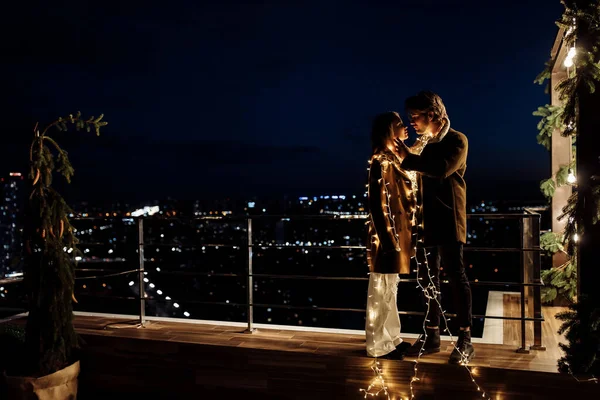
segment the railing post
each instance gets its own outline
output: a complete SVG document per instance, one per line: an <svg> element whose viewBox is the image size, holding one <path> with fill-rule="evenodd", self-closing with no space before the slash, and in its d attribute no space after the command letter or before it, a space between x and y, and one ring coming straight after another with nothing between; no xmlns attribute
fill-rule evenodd
<svg viewBox="0 0 600 400"><path fill-rule="evenodd" d="M246 295L247 299L247 318L248 326L244 333L252 333L257 330L253 327L253 268L252 264L253 260L253 249L252 226L252 220L250 216L247 219L247 291Z"/></svg>
<svg viewBox="0 0 600 400"><path fill-rule="evenodd" d="M545 346L542 345L542 323L543 317L541 305L541 288L539 285L541 282L541 255L540 251L532 252L532 283L536 284L533 288L533 318L534 316L533 329L534 341L532 346L530 346L530 350L546 350ZM540 244L540 220L541 216L539 214L531 215L530 235L531 239L530 243L530 247L534 247L539 248Z"/></svg>
<svg viewBox="0 0 600 400"><path fill-rule="evenodd" d="M139 323L142 327L146 324L145 317L145 301L146 293L145 295L144 269L145 271L144 262L144 236L143 217L138 217L138 243L139 265L138 277L139 291Z"/></svg>
<svg viewBox="0 0 600 400"><path fill-rule="evenodd" d="M517 353L529 353L529 351L526 347L525 304L526 300L525 285L527 279L526 262L527 256L526 258L524 252L525 244L525 239L524 216L519 219L520 233L520 270L521 274L520 297L520 308L521 318L520 322L521 332L521 347L517 349Z"/></svg>

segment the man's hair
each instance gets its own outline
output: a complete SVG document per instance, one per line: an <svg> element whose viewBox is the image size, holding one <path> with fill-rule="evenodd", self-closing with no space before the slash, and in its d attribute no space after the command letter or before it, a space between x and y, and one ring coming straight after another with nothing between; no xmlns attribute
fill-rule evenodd
<svg viewBox="0 0 600 400"><path fill-rule="evenodd" d="M447 112L444 103L439 95L431 91L420 91L417 95L409 97L405 102L405 110L408 112L412 111L433 112L433 121L438 122L447 117Z"/></svg>
<svg viewBox="0 0 600 400"><path fill-rule="evenodd" d="M377 115L373 120L371 134L371 142L373 151L382 150L386 145L389 139L393 136L394 128L393 124L398 122L402 123L402 119L397 112L390 111Z"/></svg>

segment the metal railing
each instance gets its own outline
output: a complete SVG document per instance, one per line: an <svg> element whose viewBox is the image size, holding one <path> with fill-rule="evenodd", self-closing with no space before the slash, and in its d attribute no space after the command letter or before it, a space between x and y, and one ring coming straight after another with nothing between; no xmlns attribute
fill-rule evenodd
<svg viewBox="0 0 600 400"><path fill-rule="evenodd" d="M474 286L519 287L520 303L520 313L519 317L474 314L472 318L510 320L520 320L521 344L517 352L528 352L526 344L526 322L533 322L533 343L529 348L533 350L543 350L541 324L544 320L541 307L541 289L542 283L540 277L541 262L540 235L540 214L526 211L522 214L468 214L468 219L502 220L519 221L520 238L518 247L490 247L464 246L464 252L520 253L519 282L484 281L473 280L469 283ZM316 216L261 215L240 217L195 217L190 220L198 221L237 222L245 225L245 237L246 269L244 273L221 273L190 271L162 271L161 274L190 276L231 277L245 278L246 282L246 303L202 301L190 299L180 299L176 301L197 304L235 306L246 307L247 325L246 332L254 332L254 308L259 307L280 308L304 310L367 312L359 308L305 306L262 303L254 303L254 278L353 281L368 281L368 277L293 275L262 273L255 273L253 268L254 250L258 248L342 249L365 250L365 246L359 245L335 246L313 246L290 244L257 243L253 235L253 222L260 220L323 220L366 219L365 215L353 216L320 215ZM176 220L171 217L139 217L132 219L137 225L137 242L138 264L137 268L124 271L106 268L77 268L83 272L94 272L97 276L83 276L76 279L99 278L137 272L137 288L139 292L137 296L104 296L124 300L134 300L138 302L139 322L142 326L146 323L146 309L148 301L170 301L148 296L146 291L145 272L145 263L148 259L145 255L145 248L153 243L145 241L144 220ZM198 246L240 248L238 245L226 244L198 244ZM424 315L423 312L400 310L399 315ZM104 217L90 218L72 218L74 222L85 220L108 220ZM416 282L416 278L402 278L400 282ZM2 283L6 285L19 280L6 280ZM159 243L164 246L176 243Z"/></svg>

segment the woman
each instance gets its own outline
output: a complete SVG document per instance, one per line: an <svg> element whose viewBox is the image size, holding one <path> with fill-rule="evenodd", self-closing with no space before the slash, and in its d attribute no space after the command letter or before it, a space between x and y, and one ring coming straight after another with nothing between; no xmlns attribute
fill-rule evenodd
<svg viewBox="0 0 600 400"><path fill-rule="evenodd" d="M399 280L398 274L408 274L410 270L410 261L414 253L414 247L412 230L416 209L416 195L412 189L411 177L400 168L400 160L396 153L394 140L407 140L407 130L397 112L388 112L375 117L372 128L371 139L373 152L370 161L368 189L368 206L370 215L368 227L367 259L370 271L367 305L366 338L367 354L372 357L401 357L401 352L395 349L403 341L400 337L400 322L397 306L397 287Z"/></svg>

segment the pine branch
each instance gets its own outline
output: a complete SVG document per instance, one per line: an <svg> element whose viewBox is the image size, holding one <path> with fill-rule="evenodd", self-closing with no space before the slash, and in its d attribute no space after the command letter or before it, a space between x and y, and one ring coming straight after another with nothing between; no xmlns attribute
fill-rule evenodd
<svg viewBox="0 0 600 400"><path fill-rule="evenodd" d="M552 232L547 232L540 236L540 248L545 251L547 255L552 255L558 252L564 252L564 247L562 241L562 235L558 233Z"/></svg>
<svg viewBox="0 0 600 400"><path fill-rule="evenodd" d="M596 307L588 298L584 297L576 303L570 305L568 311L557 313L556 318L563 322L558 331L559 334L565 334L565 338L569 341L567 344L560 344L560 348L564 352L564 356L558 361L559 371L574 374L589 374L598 375L600 372L600 309Z"/></svg>
<svg viewBox="0 0 600 400"><path fill-rule="evenodd" d="M570 165L561 165L558 170L555 176L556 186L559 187L563 186L568 184L568 178L569 170L572 169L572 164L568 164Z"/></svg>
<svg viewBox="0 0 600 400"><path fill-rule="evenodd" d="M577 270L575 258L572 258L558 267L553 267L547 270L541 271L541 279L544 285L542 288L542 303L548 303L556 299L559 295L562 296L572 303L574 300L576 294L577 280Z"/></svg>
<svg viewBox="0 0 600 400"><path fill-rule="evenodd" d="M540 183L540 189L544 195L547 199L552 199L555 193L556 187L556 186L555 182L553 178L547 178L549 179L542 180Z"/></svg>
<svg viewBox="0 0 600 400"><path fill-rule="evenodd" d="M562 208L562 213L558 218L559 222L566 218L567 219L564 230L564 242L566 245L567 252L571 257L574 256L576 244L575 235L578 235L577 225L577 221L580 221L582 217L582 211L578 201L578 192L574 191L569 198L566 206Z"/></svg>
<svg viewBox="0 0 600 400"><path fill-rule="evenodd" d="M544 70L540 72L536 78L535 77L534 83L541 85L547 80L551 78L552 69L554 64L553 60L549 60L545 63L545 67ZM549 85L546 85L545 90L546 93L550 92L549 91Z"/></svg>
<svg viewBox="0 0 600 400"><path fill-rule="evenodd" d="M538 143L545 147L547 150L551 150L551 141L552 135L555 129L562 129L562 118L563 108L559 106L554 106L547 104L544 106L539 108L533 112L533 116L538 116L543 118L538 122L537 128L539 131L537 138Z"/></svg>

